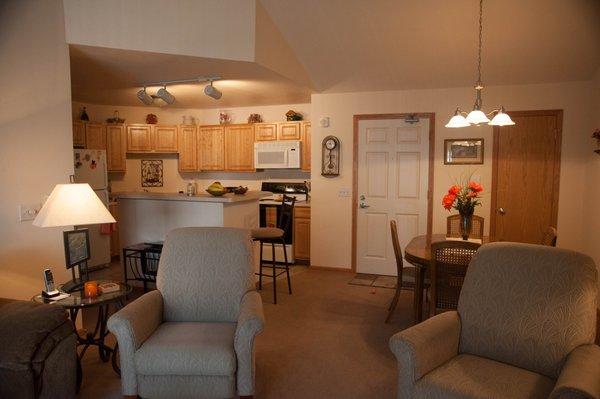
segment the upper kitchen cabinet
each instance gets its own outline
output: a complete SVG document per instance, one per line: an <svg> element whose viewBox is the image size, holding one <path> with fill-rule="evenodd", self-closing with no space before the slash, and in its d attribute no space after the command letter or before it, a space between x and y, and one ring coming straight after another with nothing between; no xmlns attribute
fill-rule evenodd
<svg viewBox="0 0 600 399"><path fill-rule="evenodd" d="M125 129L124 125L116 125L108 124L106 127L107 167L109 172L126 172L126 149L127 143Z"/></svg>
<svg viewBox="0 0 600 399"><path fill-rule="evenodd" d="M87 122L85 125L85 149L97 149L106 150L106 129L104 124L95 122Z"/></svg>
<svg viewBox="0 0 600 399"><path fill-rule="evenodd" d="M127 152L151 152L153 148L152 137L152 125L142 124L131 124L127 126Z"/></svg>
<svg viewBox="0 0 600 399"><path fill-rule="evenodd" d="M277 140L300 140L301 134L301 124L298 122L282 122L278 124Z"/></svg>
<svg viewBox="0 0 600 399"><path fill-rule="evenodd" d="M311 172L311 122L302 122L301 127L301 138L302 142L301 147L301 170Z"/></svg>
<svg viewBox="0 0 600 399"><path fill-rule="evenodd" d="M178 153L179 151L178 170L181 172L192 172L198 170L197 149L197 130L196 126L188 125L179 125L178 140Z"/></svg>
<svg viewBox="0 0 600 399"><path fill-rule="evenodd" d="M170 152L178 152L178 126L172 126L154 125L154 145L153 150L157 152L161 152L165 153Z"/></svg>
<svg viewBox="0 0 600 399"><path fill-rule="evenodd" d="M255 136L255 141L272 141L277 140L277 123L258 123L254 124Z"/></svg>
<svg viewBox="0 0 600 399"><path fill-rule="evenodd" d="M254 164L254 129L252 125L231 125L225 127L225 164L226 170L233 171L255 171Z"/></svg>
<svg viewBox="0 0 600 399"><path fill-rule="evenodd" d="M204 126L198 128L197 150L198 164L198 170L225 170L225 129L221 126Z"/></svg>
<svg viewBox="0 0 600 399"><path fill-rule="evenodd" d="M76 120L74 121L73 122L73 147L80 148L84 148L85 146L85 122L79 121L80 120Z"/></svg>

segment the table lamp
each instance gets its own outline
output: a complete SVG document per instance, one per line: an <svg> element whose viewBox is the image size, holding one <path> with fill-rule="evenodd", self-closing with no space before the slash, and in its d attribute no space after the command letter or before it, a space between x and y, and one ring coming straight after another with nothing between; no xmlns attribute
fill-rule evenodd
<svg viewBox="0 0 600 399"><path fill-rule="evenodd" d="M34 220L32 225L40 227L55 227L74 226L74 230L63 231L66 265L67 269L71 269L73 280L63 285L63 291L71 292L81 288L85 280L80 266L84 265L85 279L87 279L87 262L90 258L89 241L89 234L88 229L76 228L80 225L111 223L116 223L116 221L88 183L80 184L72 183L68 184L57 184ZM78 277L75 273L76 267L78 271Z"/></svg>

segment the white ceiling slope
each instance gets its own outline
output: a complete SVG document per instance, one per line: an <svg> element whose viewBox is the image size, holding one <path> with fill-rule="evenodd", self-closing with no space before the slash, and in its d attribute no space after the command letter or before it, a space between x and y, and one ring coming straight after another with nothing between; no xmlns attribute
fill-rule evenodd
<svg viewBox="0 0 600 399"><path fill-rule="evenodd" d="M473 0L259 0L273 20L306 69L317 91L336 92L455 87L473 85L476 75L477 29L479 1ZM589 80L600 64L600 0L484 0L483 80L487 85L521 84L584 80Z"/></svg>

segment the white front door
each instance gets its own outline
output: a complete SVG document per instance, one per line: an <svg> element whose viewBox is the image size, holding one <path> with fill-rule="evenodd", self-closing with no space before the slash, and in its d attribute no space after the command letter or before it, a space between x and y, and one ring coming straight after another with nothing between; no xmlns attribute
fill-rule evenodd
<svg viewBox="0 0 600 399"><path fill-rule="evenodd" d="M356 263L356 272L385 275L397 275L394 253L391 241L390 221L395 219L398 227L399 241L403 251L408 242L415 236L427 233L429 157L429 119L423 118L418 122L411 124L399 119L359 120L358 143L358 191Z"/></svg>

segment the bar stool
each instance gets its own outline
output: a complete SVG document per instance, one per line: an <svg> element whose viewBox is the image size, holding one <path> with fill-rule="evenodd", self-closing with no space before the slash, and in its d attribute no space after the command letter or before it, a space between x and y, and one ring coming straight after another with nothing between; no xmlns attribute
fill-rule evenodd
<svg viewBox="0 0 600 399"><path fill-rule="evenodd" d="M289 294L292 294L291 282L289 270L289 266L285 241L285 237L290 231L293 215L293 211L295 202L295 198L284 195L279 216L277 223L277 227L267 227L252 230L251 236L254 241L259 241L260 245L260 260L259 273L255 273L259 276L259 289L262 289L262 277L273 277L273 292L274 304L277 304L277 293L276 278L286 272L288 285ZM284 266L278 266L276 261L275 252L275 244L282 245L284 256ZM263 244L271 244L272 250L272 260L271 264L265 263L263 259ZM272 274L263 274L263 267L272 268ZM277 270L284 270L278 273Z"/></svg>

